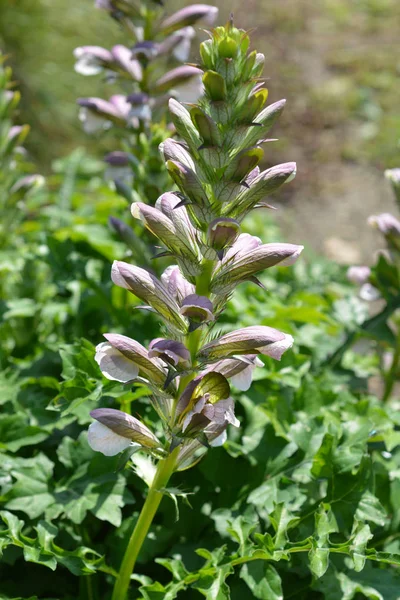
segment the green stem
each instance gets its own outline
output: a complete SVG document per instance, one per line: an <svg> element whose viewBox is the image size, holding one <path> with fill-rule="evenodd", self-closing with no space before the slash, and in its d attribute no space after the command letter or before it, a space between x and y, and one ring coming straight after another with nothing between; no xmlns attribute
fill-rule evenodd
<svg viewBox="0 0 400 600"><path fill-rule="evenodd" d="M394 351L392 363L388 373L385 379L385 384L383 396L381 401L385 402L389 399L396 381L400 358L400 336L398 336L396 342L395 351Z"/></svg>
<svg viewBox="0 0 400 600"><path fill-rule="evenodd" d="M214 260L206 260L202 263L202 270L201 274L197 277L196 284L196 292L198 295L209 296L210 292L209 288L211 280L212 274L215 264Z"/></svg>
<svg viewBox="0 0 400 600"><path fill-rule="evenodd" d="M166 486L174 470L179 449L179 446L166 458L159 461L153 482L149 490L148 495L127 546L113 591L112 600L125 600L128 590L132 573L139 553L160 503L163 496L163 490Z"/></svg>

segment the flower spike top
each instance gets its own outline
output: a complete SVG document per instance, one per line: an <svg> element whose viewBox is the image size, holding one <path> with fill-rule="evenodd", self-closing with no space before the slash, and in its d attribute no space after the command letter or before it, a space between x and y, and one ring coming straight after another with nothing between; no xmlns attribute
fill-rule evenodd
<svg viewBox="0 0 400 600"><path fill-rule="evenodd" d="M186 468L196 462L200 450L225 441L227 427L240 425L235 415L231 387L248 390L254 369L263 365L261 355L277 360L293 345L293 337L270 326L256 325L217 335L213 330L235 287L246 281L258 282L256 276L266 268L291 266L297 259L304 247L280 242L264 244L260 239L242 231L242 221L251 210L268 208L265 198L294 177L296 170L296 163L286 163L261 171L259 166L264 154L261 143L284 107L283 100L266 107L267 91L260 82L265 57L249 49L249 36L229 23L224 27L217 27L201 45L201 64L199 68L205 92L197 104L186 105L170 99L170 113L179 137L161 143L160 152L178 190L162 194L153 207L143 201L134 202L131 208L132 215L141 221L175 263L166 269L160 278L140 266L116 261L112 269L112 281L144 302L144 307L154 312L164 324L164 335L150 342L147 348L122 335L110 334L97 348L96 359L105 377L129 384L136 380L147 383L153 393L152 402L162 421L165 441L161 443L147 427L123 415L93 412L97 425L92 427L89 442L98 450L110 453L138 443L145 452L155 455L174 453L174 469ZM186 25L205 10L201 4L164 21L165 29L173 33L181 22Z"/></svg>
<svg viewBox="0 0 400 600"><path fill-rule="evenodd" d="M389 305L396 304L400 282L400 269L399 265L400 249L400 220L391 213L382 213L378 215L371 215L367 221L369 226L377 230L383 239L386 247L376 252L376 260L373 267L365 266L351 266L347 272L347 277L350 282L360 286L359 296L363 301L371 302L384 299ZM397 207L400 208L400 168L385 170L385 177L391 184Z"/></svg>

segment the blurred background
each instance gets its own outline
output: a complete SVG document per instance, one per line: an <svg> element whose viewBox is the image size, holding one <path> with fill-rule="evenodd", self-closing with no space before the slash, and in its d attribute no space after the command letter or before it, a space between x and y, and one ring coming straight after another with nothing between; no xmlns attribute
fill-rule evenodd
<svg viewBox="0 0 400 600"><path fill-rule="evenodd" d="M294 160L299 164L297 178L279 193L279 211L277 218L286 238L294 243L307 243L310 248L345 264L372 261L372 250L380 246L380 237L366 226L368 215L393 209L392 194L383 176L385 168L400 166L400 4L397 0L235 0L230 3L220 0L214 3L220 8L219 22L224 23L233 11L236 26L252 30L253 46L266 55L265 75L268 79L271 102L286 97L288 102L284 114L271 134L280 140L266 148L267 165ZM26 145L40 172L49 173L55 160L66 156L78 147L84 147L91 156L101 158L105 152L113 149L111 140L90 138L81 130L75 98L82 96L106 96L110 93L101 78L85 78L74 72L73 48L82 45L100 45L108 48L115 43L127 43L127 38L105 12L94 8L94 0L1 0L0 5L0 48L8 54L22 95L19 122L31 124L32 131ZM166 10L169 14L189 2L165 0Z"/></svg>

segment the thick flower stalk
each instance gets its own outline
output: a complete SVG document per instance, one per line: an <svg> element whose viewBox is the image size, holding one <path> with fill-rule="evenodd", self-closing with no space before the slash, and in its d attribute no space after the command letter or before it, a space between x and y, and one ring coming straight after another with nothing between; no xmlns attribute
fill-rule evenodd
<svg viewBox="0 0 400 600"><path fill-rule="evenodd" d="M143 382L151 389L153 405L160 418L164 434L162 439L141 422L120 411L97 409L91 413L96 422L90 426L89 442L94 449L110 455L125 451L128 455L139 448L159 460L155 477L127 549L113 595L114 600L125 599L135 561L171 474L195 465L209 447L224 443L229 426L239 427L230 386L246 391L250 386L253 369L263 364L260 358L264 356L277 360L294 344L291 336L272 327L255 325L219 335L217 322L235 288L243 282L258 282L257 275L268 267L292 265L304 247L285 243L263 244L261 240L242 231L242 220L252 209L266 210L265 197L293 178L297 166L292 162L261 171L259 166L264 154L262 143L270 128L283 110L284 100L266 107L267 92L260 80L265 56L249 49L249 36L229 23L226 27L217 27L201 46L201 68L205 94L198 103L185 106L174 99L170 100L171 117L181 140L166 140L160 148L168 170L180 191L162 194L153 208L142 202L132 203L132 215L143 222L175 264L167 268L160 279L141 267L117 260L112 267L112 281L145 303L143 308L153 311L163 324L164 335L150 342L146 347L122 335L109 334L97 348L96 359L105 377L125 383Z"/></svg>
<svg viewBox="0 0 400 600"><path fill-rule="evenodd" d="M86 133L95 134L112 129L122 140L121 149L106 155L106 178L115 182L116 190L130 201L141 198L152 204L161 193L167 189L167 174L158 150L159 144L173 133L166 120L169 97L176 97L183 101L196 101L203 91L201 78L202 72L198 67L186 64L188 60L192 41L195 36L193 25L212 26L219 12L216 7L204 4L197 4L184 8L169 16L165 15L162 3L144 0L133 1L97 0L95 6L106 11L120 26L127 36L126 44L118 44L110 49L92 45L78 47L74 51L76 71L85 76L102 75L107 82L119 83L122 92L106 99L96 97L78 98L79 116Z"/></svg>

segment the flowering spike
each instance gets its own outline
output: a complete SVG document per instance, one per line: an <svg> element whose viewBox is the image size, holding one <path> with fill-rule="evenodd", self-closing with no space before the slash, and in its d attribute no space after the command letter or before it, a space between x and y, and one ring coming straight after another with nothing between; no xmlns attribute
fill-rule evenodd
<svg viewBox="0 0 400 600"><path fill-rule="evenodd" d="M177 468L189 467L195 460L193 453L201 447L224 443L227 426L238 426L229 383L244 391L250 387L253 370L263 364L258 357L261 353L277 360L293 345L293 336L268 326L250 326L215 337L211 332L228 299L241 282L252 281L263 287L256 275L269 267L291 265L297 260L304 246L279 242L263 244L259 238L241 232L241 222L254 207L267 206L265 197L293 178L296 171L296 163L284 163L260 172L259 166L264 156L262 144L268 131L282 112L285 100L266 106L268 92L259 80L265 57L255 51L249 52L249 36L229 22L227 26L214 28L209 39L201 44L201 68L188 65L171 71L150 84L150 88L161 94L177 86L187 77L202 75L204 94L197 103L186 107L173 98L169 102L170 116L179 139L166 139L159 145L160 155L179 191L160 194L154 206L135 201L132 206L132 215L142 220L163 246L162 255L172 256L176 264L167 268L159 279L144 269L117 261L113 264L112 277L114 283L129 290L161 316L169 334L151 341L148 350L126 337L108 334L106 346L101 345L98 359L105 373L121 381L132 381L135 377L145 379L153 394L152 403L162 420L166 439L164 449L177 456ZM190 26L191 21L210 9L202 7L199 13L184 8L162 24L170 37L165 40L164 47L175 47L180 25ZM160 46L138 43L133 52L137 57L160 52Z"/></svg>

